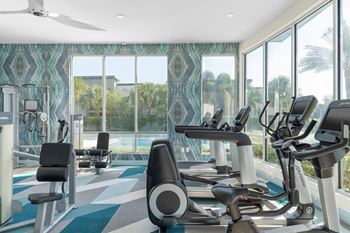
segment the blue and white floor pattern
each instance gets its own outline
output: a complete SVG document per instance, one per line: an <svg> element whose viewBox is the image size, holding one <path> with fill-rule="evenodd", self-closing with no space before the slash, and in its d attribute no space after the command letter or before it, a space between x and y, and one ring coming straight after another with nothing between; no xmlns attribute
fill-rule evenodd
<svg viewBox="0 0 350 233"><path fill-rule="evenodd" d="M145 188L146 184L146 166L118 166L107 169L100 175L96 175L94 170L78 172L77 181L77 186L76 207L50 232L59 233L108 233L154 233L158 232L158 228L151 223L148 219ZM14 200L20 201L23 207L21 213L15 213L11 224L15 224L34 219L36 215L36 206L29 203L28 198L29 193L48 192L48 183L40 183L36 181L34 172L30 173L26 173L14 176ZM169 233L185 233L226 232L226 226L216 226L212 227L208 226L177 226L168 230ZM202 200L198 203L205 207L223 207L215 201L211 201ZM27 233L33 231L33 225L6 232L17 233ZM268 187L277 193L281 191L279 187L271 183Z"/></svg>
<svg viewBox="0 0 350 233"><path fill-rule="evenodd" d="M158 231L156 227L148 220L146 202L145 179L145 173L146 167L142 166L137 166L131 167L123 166L111 168L106 171L101 175L95 175L93 171L85 173L79 173L77 180L77 199L76 208L69 213L51 232L74 233L91 233L108 232L117 233L126 232L130 233L135 232L142 232L149 233ZM33 173L14 177L14 200L18 200L22 202L23 208L21 213L14 214L11 225L35 218L36 214L36 206L29 203L28 199L28 195L32 193L48 191L48 183L44 184L37 182ZM32 232L34 226L29 226L10 231L14 233L21 233Z"/></svg>

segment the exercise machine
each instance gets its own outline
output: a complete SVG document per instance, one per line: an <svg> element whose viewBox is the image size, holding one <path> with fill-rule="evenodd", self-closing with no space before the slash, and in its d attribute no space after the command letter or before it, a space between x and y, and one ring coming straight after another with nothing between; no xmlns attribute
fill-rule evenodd
<svg viewBox="0 0 350 233"><path fill-rule="evenodd" d="M231 172L220 177L220 182L232 185L242 185L256 190L260 192L260 196L258 199L266 198L269 200L276 200L281 199L287 196L287 191L280 195L274 196L268 196L269 189L265 183L258 180L256 176L255 161L251 146L247 145L243 145L239 146L235 140L227 140L226 135L230 135L230 133L240 133L249 139L249 136L241 131L248 119L249 115L249 111L245 111L247 107L243 107L237 116L232 128L225 124L217 129L192 129L185 131L185 135L190 138L203 140L224 141L228 141L232 147L235 147L234 154L241 171ZM262 124L262 119L270 102L266 103L260 115L260 121L263 126L266 127L267 131L271 136L270 138L271 142L278 140L282 140L285 138L296 137L295 140L300 140L308 135L316 122L311 122L305 134L299 135L302 129L312 113L317 103L317 99L313 96L305 96L295 99L294 97L289 112L284 113L282 118L278 123L276 129L272 129L272 125L280 113L276 113L268 125ZM187 187L189 197L205 198L213 197L210 185L199 185L195 183ZM284 182L288 182L287 159L279 150L275 150L279 159ZM218 181L218 177L215 175L211 176L202 172L201 177ZM308 190L305 194L305 203L310 203ZM303 171L301 165L297 164L301 174L300 175L304 177ZM252 202L257 205L261 212L260 202ZM190 180L190 177L185 178Z"/></svg>
<svg viewBox="0 0 350 233"><path fill-rule="evenodd" d="M0 141L2 142L0 145L0 175L1 179L0 184L0 227L7 224L11 220L12 214L12 196L13 188L12 190L13 180L12 174L13 164L12 154L13 136L13 115L9 112L0 112Z"/></svg>
<svg viewBox="0 0 350 233"><path fill-rule="evenodd" d="M100 132L98 135L96 148L84 149L75 149L75 152L77 156L83 157L83 161L80 161L78 165L80 169L81 168L89 168L94 165L96 172L96 174L99 175L102 173L102 169L106 168L111 165L112 158L111 157L111 152L113 151L109 151L109 137L110 137L109 133L104 132Z"/></svg>
<svg viewBox="0 0 350 233"><path fill-rule="evenodd" d="M72 144L68 143L46 143L42 145L40 157L40 166L37 171L36 177L39 182L50 182L48 193L34 193L29 195L28 198L31 204L38 205L38 208L34 228L34 233L44 233L48 232L66 215L73 209L75 202L75 191L76 187L75 180L75 155ZM58 202L64 200L64 207L56 216L56 206ZM65 202L66 195L64 183L69 182L69 196L67 206ZM58 191L59 185L61 182L61 192Z"/></svg>
<svg viewBox="0 0 350 233"><path fill-rule="evenodd" d="M66 215L74 208L76 191L75 156L72 145L64 142L68 135L68 129L70 135L75 135L73 127L68 128L68 123L64 121L60 121L60 128L62 132L58 134L58 138L62 143L49 143L43 144L40 155L34 155L29 153L13 151L14 145L12 134L14 133L11 113L0 113L0 125L1 129L0 134L0 172L1 176L0 189L0 215L1 219L0 232L6 232L30 225L35 225L35 233L43 232L47 232L61 220ZM13 209L14 209L13 203L17 203L13 198L12 188L13 182L13 172L12 159L15 155L24 158L39 161L41 166L38 171L37 175L38 181L50 182L49 193L36 194L30 197L31 204L39 204L36 220L34 219L12 224ZM62 190L61 194L57 192L58 186L58 182L68 182L66 190L64 184L61 185ZM74 122L74 114L70 118L70 122Z"/></svg>
<svg viewBox="0 0 350 233"><path fill-rule="evenodd" d="M200 173L207 169L215 169L218 174L226 173L229 168L225 151L225 146L223 142L219 142L209 141L209 149L210 159L208 162L188 161L179 161L179 165L180 169L192 174ZM214 113L210 119L209 113L206 113L202 120L202 122L199 126L183 125L175 125L175 132L180 134L184 134L186 130L195 129L206 129L204 128L217 129L222 118L223 114L223 109L219 107Z"/></svg>
<svg viewBox="0 0 350 233"><path fill-rule="evenodd" d="M218 184L217 180L210 180L197 177L191 177L181 174L178 170L176 160L169 141L160 140L153 143L151 151L148 172L147 188L149 207L151 221L155 224L162 227L175 224L217 224L225 217L212 211L204 210L194 203L187 195L188 191L185 180L189 180L203 183L208 185L208 189L211 189L212 185ZM296 164L297 169L296 184L295 192L286 188L285 193L274 196L268 195L267 192L261 192L254 183L249 183L249 175L244 175L254 169L254 163L245 163L246 154L242 153L240 159L244 165L241 170L241 185L237 185L238 188L242 186L249 190L250 195L245 198L240 200L239 207L247 212L247 206L252 206L263 203L263 201L278 200L288 196L288 201L280 208L273 210L263 210L261 206L258 210L253 212L248 210L249 215L258 216L253 218L254 221L262 225L282 225L309 224L314 216L314 208L302 168L300 163ZM235 132L231 130L192 130L184 133L191 138L227 141L237 144L238 151L249 151L252 155L252 147L250 139L247 135L241 132ZM293 102L290 115L295 125L304 126L306 120L310 115L314 107L316 99L311 96L306 98L298 98ZM180 201L173 205L162 201L162 195L172 196L168 193L173 193ZM291 139L298 140L307 137L315 125L315 121L312 121L304 133ZM285 131L287 126L282 127L280 122L276 130L270 130L277 134L279 129ZM299 106L302 101L303 111L295 112L295 106ZM188 209L181 207L183 203L190 206ZM177 185L181 188L179 189L168 184L171 183ZM288 178L285 182L286 187L288 187L290 179ZM185 198L180 189L186 193ZM178 211L183 214L176 215ZM290 168L285 170L290 173ZM157 172L153 170L156 166ZM156 172L158 177L154 177ZM277 141L280 145L281 140ZM298 122L294 120L299 118Z"/></svg>
<svg viewBox="0 0 350 233"><path fill-rule="evenodd" d="M186 162L180 161L178 162L181 172L190 175L200 176L207 175L213 175L217 176L230 174L239 172L240 169L237 154L237 148L235 144L230 144L230 154L231 164L229 167L225 147L223 141L209 141L210 155L215 158L211 158L212 165L208 166L208 165L203 164L196 166L192 166L188 168L184 168L183 163L192 163L187 161ZM215 130L232 130L237 132L243 129L249 117L249 114L251 110L250 106L243 106L233 121L231 127L226 121L223 125L215 124L208 124L212 127L192 126L182 126L181 131L183 134L187 131L198 130L198 131L210 129ZM211 122L220 122L214 117L220 115L216 112L213 116ZM220 108L221 116L223 111Z"/></svg>
<svg viewBox="0 0 350 233"><path fill-rule="evenodd" d="M334 166L350 151L349 138L350 108L350 100L339 100L331 102L326 112L315 135L318 144L309 147L302 151L296 150L297 144L294 140L290 140L283 143L282 149L290 155L289 166L291 170L290 184L291 196L296 190L297 179L295 164L296 160L301 161L310 160L314 168L318 181L318 186L324 222L320 224L316 224L289 226L278 230L267 230L265 231L258 229L257 225L247 216L242 215L239 209L239 198L249 195L249 189L242 187L233 187L221 185L214 186L212 190L217 199L227 206L227 212L231 218L231 222L228 224L227 233L237 233L244 232L248 233L273 232L340 232L340 224L339 215L336 204L336 197L333 180L334 172Z"/></svg>

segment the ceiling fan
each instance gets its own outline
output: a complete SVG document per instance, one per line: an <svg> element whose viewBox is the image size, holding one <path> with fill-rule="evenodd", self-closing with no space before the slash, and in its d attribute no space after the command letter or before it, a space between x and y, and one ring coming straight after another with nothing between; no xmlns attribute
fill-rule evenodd
<svg viewBox="0 0 350 233"><path fill-rule="evenodd" d="M74 27L89 30L104 31L106 30L89 24L84 22L83 22L73 19L69 16L64 15L55 13L52 13L48 11L44 8L44 0L28 0L29 5L27 9L11 11L0 11L0 15L3 14L30 14L39 17L48 18L53 20L59 23Z"/></svg>

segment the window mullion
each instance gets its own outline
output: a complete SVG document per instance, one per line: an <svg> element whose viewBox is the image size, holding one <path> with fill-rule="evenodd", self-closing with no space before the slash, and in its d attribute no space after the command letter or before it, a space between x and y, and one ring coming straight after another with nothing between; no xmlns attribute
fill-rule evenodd
<svg viewBox="0 0 350 233"><path fill-rule="evenodd" d="M105 62L106 56L103 56L102 59L102 79L103 89L102 106L102 131L105 132L106 132L106 110L107 92L106 78L105 69Z"/></svg>
<svg viewBox="0 0 350 233"><path fill-rule="evenodd" d="M291 58L292 65L291 63L292 71L292 78L291 82L292 88L292 94L293 96L297 96L297 48L297 34L296 25L293 25L292 29L291 40L292 46L291 44L292 52L292 60Z"/></svg>
<svg viewBox="0 0 350 233"><path fill-rule="evenodd" d="M137 56L135 56L135 78L134 82L135 90L135 103L134 126L134 143L135 153L137 150L137 145L138 129L138 79L137 75L138 71L137 62Z"/></svg>
<svg viewBox="0 0 350 233"><path fill-rule="evenodd" d="M342 41L341 24L342 17L341 4L341 0L335 0L333 4L333 42L334 58L333 56L334 62L334 95L335 99L341 99L341 76L342 70L341 55L342 51L341 46ZM337 180L338 188L342 189L343 188L344 180L343 173L344 175L343 158L338 164L337 171L338 169L337 176Z"/></svg>
<svg viewBox="0 0 350 233"><path fill-rule="evenodd" d="M264 105L267 100L268 96L267 91L268 93L267 87L268 89L267 80L267 60L268 54L267 47L267 43L265 42L263 46L263 94L264 98L263 103ZM263 128L263 157L266 162L268 159L268 155L267 151L268 149L267 136L267 132L265 128ZM264 124L267 124L268 118L268 109L265 113L263 120L264 120Z"/></svg>

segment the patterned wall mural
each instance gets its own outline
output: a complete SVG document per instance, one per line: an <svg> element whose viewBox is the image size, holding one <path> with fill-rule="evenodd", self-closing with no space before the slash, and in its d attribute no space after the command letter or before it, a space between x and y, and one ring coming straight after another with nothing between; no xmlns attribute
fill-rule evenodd
<svg viewBox="0 0 350 233"><path fill-rule="evenodd" d="M201 118L201 57L204 55L232 55L236 57L236 80L238 83L238 59L239 43L219 44L157 44L135 45L123 45L107 44L103 45L95 44L77 44L71 45L67 44L0 44L0 84L13 84L18 85L26 83L32 83L38 85L50 85L50 110L51 138L56 138L57 120L63 118L68 119L69 109L69 73L71 57L77 55L168 55L168 133L169 137L174 144L175 153L181 155L183 159L196 160L201 159L200 144L197 140L190 140L185 137L174 132L174 126L178 124L195 125L199 123ZM24 131L20 133L23 140L31 140ZM185 153L180 153L183 147L189 148L189 151ZM34 97L36 93L28 93Z"/></svg>

